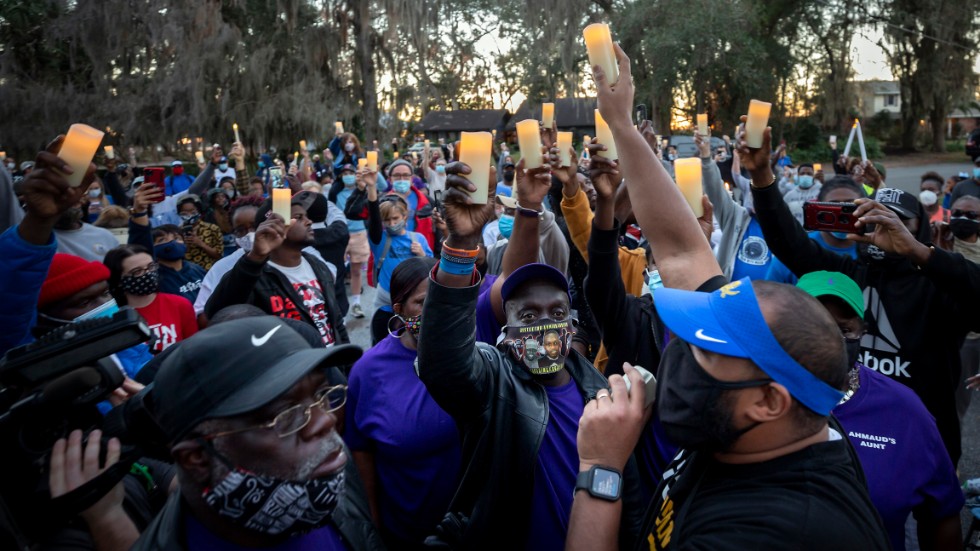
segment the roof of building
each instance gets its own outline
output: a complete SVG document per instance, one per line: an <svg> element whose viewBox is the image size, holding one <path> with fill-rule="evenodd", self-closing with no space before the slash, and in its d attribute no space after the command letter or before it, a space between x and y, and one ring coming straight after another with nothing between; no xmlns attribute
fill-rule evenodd
<svg viewBox="0 0 980 551"><path fill-rule="evenodd" d="M489 131L497 128L507 121L509 114L507 110L494 110L486 109L482 110L431 111L422 118L420 125L423 131Z"/></svg>
<svg viewBox="0 0 980 551"><path fill-rule="evenodd" d="M857 81L853 83L863 90L868 91L876 95L889 95L900 94L900 89L898 81L871 80L869 81Z"/></svg>
<svg viewBox="0 0 980 551"><path fill-rule="evenodd" d="M596 98L561 98L553 101L555 105L555 117L558 128L585 127L591 127L595 125L594 116L594 111L596 107ZM507 130L515 130L517 122L527 119L541 120L541 103L531 105L529 101L524 101L507 124Z"/></svg>

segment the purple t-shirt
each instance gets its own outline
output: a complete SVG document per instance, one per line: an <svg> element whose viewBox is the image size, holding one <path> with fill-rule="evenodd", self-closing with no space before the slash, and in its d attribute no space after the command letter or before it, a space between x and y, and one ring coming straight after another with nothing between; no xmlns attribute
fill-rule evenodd
<svg viewBox="0 0 980 551"><path fill-rule="evenodd" d="M849 438L858 456L867 479L869 494L883 521L895 551L905 550L904 524L913 508L924 506L933 517L938 519L958 514L965 501L953 465L940 437L935 421L916 394L907 387L862 365L860 369L860 388L853 397L833 410Z"/></svg>
<svg viewBox="0 0 980 551"><path fill-rule="evenodd" d="M414 364L418 353L405 347L397 337L389 335L368 351L353 365L349 379L345 439L351 450L373 452L378 480L380 516L384 527L400 538L421 542L443 518L456 488L461 453L458 432L454 420L438 406L416 374Z"/></svg>
<svg viewBox="0 0 980 551"><path fill-rule="evenodd" d="M536 551L564 549L573 498L574 487L579 470L579 462L576 439L579 421L584 409L584 400L574 380L570 380L568 384L560 387L545 386L549 408L549 421L538 452L534 472L531 509L532 513L529 535L525 548Z"/></svg>
<svg viewBox="0 0 980 551"><path fill-rule="evenodd" d="M477 304L476 315L477 324L476 333L476 340L494 346L501 330L501 325L499 324L493 311L491 300L491 288L499 276L495 275L486 275L481 286Z"/></svg>
<svg viewBox="0 0 980 551"><path fill-rule="evenodd" d="M275 546L262 548L269 551L347 551L349 548L338 531L331 523L318 529L303 535L292 537ZM189 551L251 551L256 548L240 546L223 539L212 533L192 515L187 515L185 526Z"/></svg>

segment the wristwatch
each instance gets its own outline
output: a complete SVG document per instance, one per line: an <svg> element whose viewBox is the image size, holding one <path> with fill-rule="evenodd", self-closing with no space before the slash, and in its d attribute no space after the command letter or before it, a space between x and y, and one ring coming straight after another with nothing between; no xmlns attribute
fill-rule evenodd
<svg viewBox="0 0 980 551"><path fill-rule="evenodd" d="M613 502L621 499L622 483L622 474L617 470L611 467L599 465L594 465L589 470L580 472L577 477L575 491L582 490L586 490L592 497Z"/></svg>
<svg viewBox="0 0 980 551"><path fill-rule="evenodd" d="M544 215L544 211L542 210L540 211L533 209L523 207L517 202L515 209L521 216L543 219Z"/></svg>

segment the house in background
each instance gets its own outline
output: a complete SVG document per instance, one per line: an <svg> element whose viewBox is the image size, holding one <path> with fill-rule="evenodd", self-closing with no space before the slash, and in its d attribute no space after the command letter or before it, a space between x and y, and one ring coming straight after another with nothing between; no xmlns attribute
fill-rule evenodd
<svg viewBox="0 0 980 551"><path fill-rule="evenodd" d="M561 98L553 101L555 108L554 116L559 131L571 131L573 135L573 141L579 143L585 135L595 136L595 118L594 113L597 103L595 98ZM529 101L524 101L512 117L506 127L508 136L513 136L516 141L516 123L526 119L541 120L541 103L530 104Z"/></svg>
<svg viewBox="0 0 980 551"><path fill-rule="evenodd" d="M461 132L480 132L489 131L501 135L510 117L508 110L485 110L431 111L424 116L418 125L426 138L434 142L439 139L443 139L447 142L458 140Z"/></svg>
<svg viewBox="0 0 980 551"><path fill-rule="evenodd" d="M883 111L889 114L892 119L898 119L901 111L901 97L899 83L895 81L872 80L870 81L854 81L853 85L857 96L857 105L861 118L869 119Z"/></svg>
<svg viewBox="0 0 980 551"><path fill-rule="evenodd" d="M946 138L957 138L968 134L980 126L980 109L973 107L955 109L947 118L947 129Z"/></svg>

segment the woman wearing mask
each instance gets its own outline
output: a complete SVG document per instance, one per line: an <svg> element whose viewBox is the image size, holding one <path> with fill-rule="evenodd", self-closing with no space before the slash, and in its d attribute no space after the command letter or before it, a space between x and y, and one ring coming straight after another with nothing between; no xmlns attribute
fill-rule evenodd
<svg viewBox="0 0 980 551"><path fill-rule="evenodd" d="M423 304L428 286L428 275L437 262L431 258L413 258L401 262L391 275L391 288L394 313L387 336L362 356L352 367L349 380L345 438L365 485L372 514L389 549L411 550L424 549L423 541L442 519L455 490L460 458L460 444L455 421L437 405L415 373L414 365Z"/></svg>
<svg viewBox="0 0 980 551"><path fill-rule="evenodd" d="M229 193L222 189L217 188L208 191L207 196L207 210L204 216L205 222L215 225L219 228L222 234L223 251L222 256L227 256L236 250L235 239L232 230L232 226L229 211L231 200Z"/></svg>
<svg viewBox="0 0 980 551"><path fill-rule="evenodd" d="M192 303L196 300L204 277L206 273L199 265L184 259L187 249L178 227L173 225L163 225L153 229L152 233L153 241L153 255L159 263L158 275L159 283L159 290L165 293L182 296Z"/></svg>
<svg viewBox="0 0 980 551"><path fill-rule="evenodd" d="M365 182L368 199L368 238L374 261L373 270L373 279L376 286L376 311L372 320L372 336L374 345L387 335L387 324L392 315L390 288L391 274L401 261L414 257L433 256L432 250L424 236L407 229L409 212L407 203L400 195L390 194L379 204L375 173L366 168L358 174ZM408 181L411 177L409 163L395 161L391 176L394 186L396 181Z"/></svg>
<svg viewBox="0 0 980 551"><path fill-rule="evenodd" d="M969 260L980 264L980 210L980 199L972 195L963 195L953 203L948 224L941 223L934 225L938 230L938 239L934 238L934 242L944 249L959 253ZM960 384L956 393L956 405L958 416L962 420L970 403L971 393L980 386L980 377L976 376L980 366L980 333L971 332L967 336L960 350L962 370L961 377L968 379L969 386Z"/></svg>
<svg viewBox="0 0 980 551"><path fill-rule="evenodd" d="M93 223L97 220L103 209L113 204L111 197L109 197L101 180L97 176L90 185L87 191L88 203L87 217L86 222Z"/></svg>
<svg viewBox="0 0 980 551"><path fill-rule="evenodd" d="M202 220L202 214L203 206L198 196L191 194L186 194L177 202L177 210L182 222L181 232L188 247L186 258L199 265L206 270L210 270L214 262L223 257L223 239L221 229L215 225Z"/></svg>
<svg viewBox="0 0 980 551"><path fill-rule="evenodd" d="M347 133L337 132L333 140L329 143L328 147L334 157L333 169L336 178L340 176L341 170L344 165L350 165L357 166L359 160L364 154L358 139L353 133Z"/></svg>
<svg viewBox="0 0 980 551"><path fill-rule="evenodd" d="M442 156L440 151L430 151L430 147L426 146L423 153L423 165L425 170L425 174L430 196L433 200L437 199L436 192L438 192L440 196L445 193L446 172L445 174L446 161Z"/></svg>
<svg viewBox="0 0 980 551"><path fill-rule="evenodd" d="M434 245L434 235L431 216L432 208L429 198L412 185L413 175L413 168L408 161L399 159L391 163L387 168L390 184L389 195L394 195L400 197L408 207L407 222L407 230L423 234L431 249Z"/></svg>
<svg viewBox="0 0 980 551"><path fill-rule="evenodd" d="M150 347L153 352L158 353L176 343L188 338L197 332L198 328L192 305L187 299L180 296L159 292L159 267L150 254L144 247L137 245L123 245L107 252L104 262L110 273L108 282L110 291L118 304L133 307L143 317L154 332L156 339Z"/></svg>

